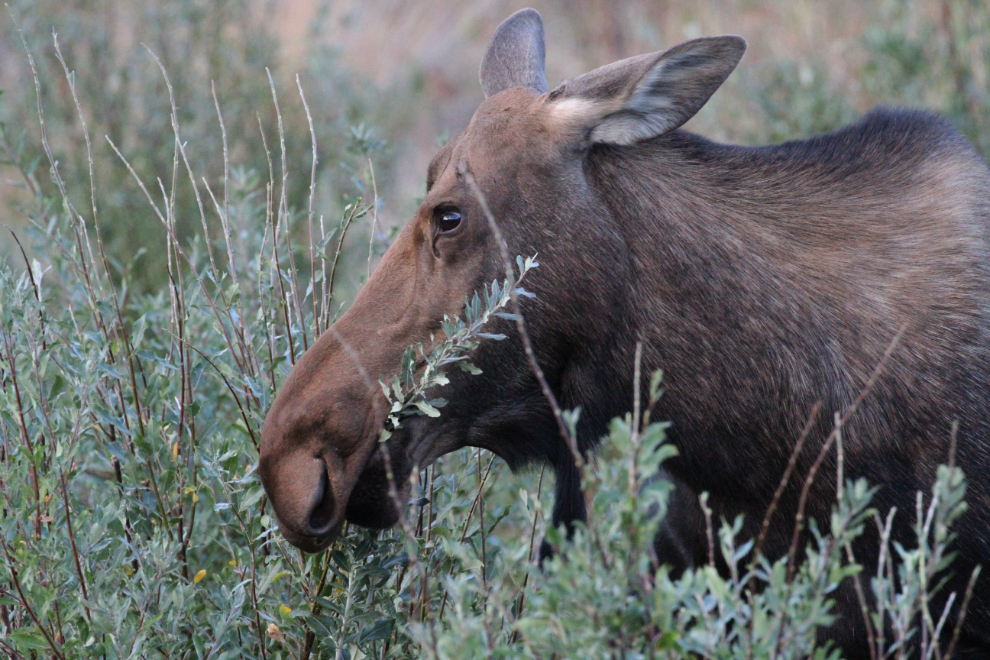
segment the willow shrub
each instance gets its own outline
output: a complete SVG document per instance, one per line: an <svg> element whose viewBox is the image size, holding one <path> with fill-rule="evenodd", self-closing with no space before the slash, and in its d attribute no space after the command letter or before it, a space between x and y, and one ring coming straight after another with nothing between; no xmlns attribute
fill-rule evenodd
<svg viewBox="0 0 990 660"><path fill-rule="evenodd" d="M58 160L46 162L56 193L37 197L31 238L44 249L44 261L12 260L0 268L0 652L12 658L317 658L611 657L823 658L837 655L815 632L834 621L831 597L839 581L855 578L876 605L869 614L878 658L897 656L911 640L946 651L941 612L929 612L928 594L951 558L951 523L963 510L964 481L958 468L943 467L931 493L919 496L915 547L886 547L885 564L862 567L849 560L849 544L871 524L889 530L889 513L872 511L868 484L848 481L829 521L811 522L801 562L765 558L739 533L739 521L710 521L711 562L676 578L650 552L652 535L662 523L668 488L659 466L674 450L663 443L665 426L647 419L661 382L654 376L644 409L613 422L601 459L584 469L584 485L593 496L589 521L568 541L559 530L544 528L544 474L509 475L495 457L480 451L459 451L414 476L406 517L393 532L350 529L325 553L304 556L281 539L257 475L259 433L265 412L296 359L326 329L341 307L332 290L345 232L373 209L368 200L352 199L334 222L289 205L281 139L274 142L266 176L225 161L222 188L208 189L190 165L179 122L175 121L173 168L153 182L135 174L129 185L146 197L146 214L158 222L159 236L148 248L163 253L169 275L151 295L131 288L127 269L105 256L99 222L102 190L87 181L66 186ZM460 348L488 340L482 318L505 303L508 282L467 303ZM198 235L179 234L172 189L181 177L196 192ZM393 394L403 413L433 410L417 403L416 379L409 369ZM534 546L545 532L558 551L538 570ZM717 552L731 570L725 575L714 569ZM70 190L96 190L91 199L71 197ZM958 612L967 594L957 594L949 606ZM520 276L533 262L520 260Z"/></svg>
<svg viewBox="0 0 990 660"><path fill-rule="evenodd" d="M109 258L128 263L143 249L130 274L130 287L143 292L156 292L166 277L166 251L150 249L162 236L158 218L147 212L146 199L104 136L126 153L133 168L158 196L156 178L170 179L175 155L169 95L178 99L177 119L189 148L186 156L198 174L215 183L222 168L225 149L245 168L268 173L263 139L277 152L276 121L282 121L288 152L307 158L311 126L298 102L297 75L306 89L321 154L313 173L319 185L318 207L338 213L339 192L371 187L366 158L373 154L378 187L389 188L395 160L367 128L351 126L364 121L385 128L403 125L409 107L384 103L386 91L348 68L337 50L321 38L329 29L328 7L320 7L292 45L280 38L277 17L286 10L277 0L151 0L137 4L112 0L12 0L0 9L0 88L6 87L0 118L9 121L8 133L0 138L12 148L19 144L28 192L49 187L47 158L37 138L37 102L31 69L25 58L18 26L34 52L50 145L72 199L88 207L90 165L100 188L101 235ZM185 236L199 230L199 215L193 186L183 176L168 190L178 234ZM300 165L298 176L288 177L287 194L293 200L306 198L311 180L309 166ZM93 161L79 157L87 149L73 103L76 99L84 109L92 138ZM52 38L54 29L65 62L78 71L79 85L68 84ZM266 69L270 69L284 111L278 119ZM227 143L220 146L216 104L222 108ZM293 60L286 52L298 47L308 54L304 61ZM10 240L0 238L0 250L9 256ZM161 74L156 58L170 72L168 85ZM4 194L3 205L25 197ZM57 213L62 205L56 196L49 211ZM232 247L241 250L236 230ZM208 209L213 202L203 193Z"/></svg>

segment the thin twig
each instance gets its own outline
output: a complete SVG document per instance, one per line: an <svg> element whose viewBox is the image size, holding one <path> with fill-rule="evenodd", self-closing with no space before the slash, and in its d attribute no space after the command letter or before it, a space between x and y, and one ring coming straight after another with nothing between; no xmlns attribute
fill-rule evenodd
<svg viewBox="0 0 990 660"><path fill-rule="evenodd" d="M311 175L308 205L308 217L311 281L311 290L314 326L314 340L319 337L321 333L319 312L317 306L316 271L313 225L314 210L313 212L317 164L318 163L316 138L313 119L302 88L299 75L297 73L296 78L297 85L308 123L311 141L312 153Z"/></svg>
<svg viewBox="0 0 990 660"><path fill-rule="evenodd" d="M851 576L862 616L864 621L864 625L867 635L867 641L870 653L870 660L878 660L874 631L874 627L869 614L869 608L860 578L860 574ZM848 561L852 565L856 565L856 560L850 543L846 543L845 548Z"/></svg>
<svg viewBox="0 0 990 660"><path fill-rule="evenodd" d="M510 293L516 325L532 370L551 408L561 436L570 450L576 465L583 474L585 460L578 447L576 439L572 437L563 418L561 407L552 391L536 358L526 326L515 287L513 287ZM511 277L514 271L509 251L498 224L489 207L486 198L466 164L458 165L458 175L464 179L481 206L498 246L503 262L506 277Z"/></svg>
<svg viewBox="0 0 990 660"><path fill-rule="evenodd" d="M42 302L40 287L41 273L36 281L35 274L24 248L15 232L9 227L7 227L18 247L25 263L26 270L32 284L32 288L36 300L39 304L38 312L39 320L39 326L43 350L47 349L45 330L44 306Z"/></svg>
<svg viewBox="0 0 990 660"><path fill-rule="evenodd" d="M327 294L323 304L324 322L324 331L331 325L330 314L333 301L335 278L337 268L342 252L343 244L348 229L355 218L361 203L360 197L352 206L348 213L342 221L341 232L337 242L335 254L332 262Z"/></svg>
<svg viewBox="0 0 990 660"><path fill-rule="evenodd" d="M224 192L223 209L220 217L228 254L228 261L233 282L236 288L238 283L233 249L230 240L229 197L229 163L227 138L224 121L216 93L215 84L211 80L211 89L221 132L223 151L224 173Z"/></svg>
<svg viewBox="0 0 990 660"><path fill-rule="evenodd" d="M901 327L892 340L861 391L855 400L847 409L823 444L816 459L809 470L799 498L794 530L790 545L786 580L788 584L792 583L796 562L796 557L798 544L803 527L805 509L810 490L816 475L842 428L849 420L872 390L887 362L908 327L906 324Z"/></svg>
<svg viewBox="0 0 990 660"><path fill-rule="evenodd" d="M81 565L71 521L71 513L68 499L66 482L61 468L59 468L59 474L66 517L67 528L76 568L78 573L85 603L84 607L87 620L92 621L88 602L89 598L86 581Z"/></svg>
<svg viewBox="0 0 990 660"><path fill-rule="evenodd" d="M974 570L969 581L954 629L952 638L943 660L951 660L961 633L963 625L976 582L981 571L981 567L977 566Z"/></svg>
<svg viewBox="0 0 990 660"><path fill-rule="evenodd" d="M333 544L325 551L323 570L311 606L310 612L313 617L317 616L320 611L320 607L315 597L320 597L326 584L326 580L331 559ZM307 626L303 649L300 660L308 660L314 645L315 639L315 634L312 629Z"/></svg>
<svg viewBox="0 0 990 660"><path fill-rule="evenodd" d="M14 565L14 560L8 546L1 536L0 539L0 544L4 550L12 580L19 595L21 603L41 633L42 633L52 652L57 658L64 660L64 656L61 650L42 623L26 598L21 587L18 571Z"/></svg>
<svg viewBox="0 0 990 660"><path fill-rule="evenodd" d="M754 562L760 554L768 532L771 519L789 482L804 444L813 427L821 407L821 402L816 402L813 407L792 451L786 468L763 519L760 531L752 555Z"/></svg>
<svg viewBox="0 0 990 660"><path fill-rule="evenodd" d="M537 523L539 519L539 513L538 504L540 499L544 475L546 466L544 464L541 468L536 495L534 502L534 513L530 536L528 554L528 564L533 562L533 554L535 547L535 534ZM521 617L524 608L525 590L527 586L530 573L528 570L518 591L518 602L515 615L517 620ZM518 629L514 629L510 638L510 646L514 645L517 641L519 632ZM514 596L513 600L517 600Z"/></svg>
<svg viewBox="0 0 990 660"><path fill-rule="evenodd" d="M308 341L301 302L299 298L299 289L297 277L297 269L295 263L291 240L290 214L287 197L288 193L287 186L288 173L286 160L287 154L285 143L284 127L277 96L275 85L269 69L266 67L276 113L278 132L280 140L280 147L282 174L282 181L279 205L279 219L284 218L285 222L286 244L286 250L289 258L291 291L296 310L302 336L304 350L308 350Z"/></svg>
<svg viewBox="0 0 990 660"><path fill-rule="evenodd" d="M489 462L484 475L480 482L474 500L465 520L458 543L463 543L467 537L467 533L471 519L478 504L481 498L483 491L496 456L493 454ZM442 620L447 600L447 593L445 590L441 603L437 620ZM454 570L452 566L448 574ZM482 519L481 523L482 529L484 524Z"/></svg>
<svg viewBox="0 0 990 660"><path fill-rule="evenodd" d="M374 253L374 242L377 223L379 200L375 176L372 162L369 157L368 163L373 187L374 200L370 233L368 255L368 262L367 279L370 280L372 260Z"/></svg>

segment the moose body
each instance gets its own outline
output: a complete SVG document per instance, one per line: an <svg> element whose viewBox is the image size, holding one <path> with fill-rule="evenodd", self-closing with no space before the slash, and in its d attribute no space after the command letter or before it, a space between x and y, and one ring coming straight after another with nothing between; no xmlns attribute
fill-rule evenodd
<svg viewBox="0 0 990 660"><path fill-rule="evenodd" d="M945 119L919 111L877 109L844 130L806 140L759 148L724 146L679 130L736 67L746 45L738 36L704 39L609 65L547 91L543 70L543 32L538 13L524 9L499 26L481 69L486 98L466 130L443 147L429 167L426 198L345 315L300 359L279 393L264 425L260 473L287 539L306 551L327 547L345 521L384 528L397 521L378 439L387 413L378 381L397 372L403 349L436 333L444 315L456 316L468 295L504 273L498 246L469 179L482 190L512 254L539 255L541 266L526 283L537 296L522 306L535 356L562 407L582 409L577 433L581 452L591 451L612 417L627 413L633 395L633 352L640 341L645 369L664 369L666 392L653 416L671 421L669 436L680 454L664 465L677 482L672 511L656 544L661 559L682 568L707 561L704 523L696 510L697 495L706 491L716 519L745 515L744 535L755 536L804 428L807 441L769 528L763 551L772 558L787 552L802 483L835 421L858 398L862 401L843 427L844 473L880 486L873 503L883 512L897 506L893 538L909 543L916 492L930 490L939 464L948 462L955 424L956 461L970 479L968 510L958 525L957 556L945 592L961 593L975 564L990 565L990 337L990 169ZM483 343L471 357L484 375L451 373L440 418L410 417L383 446L400 488L412 471L463 445L489 448L513 466L544 462L556 470L555 525L585 518L577 470L512 324L499 320L508 340ZM956 657L990 657L990 581L982 577L974 591ZM853 589L847 584L838 590L839 622L831 632L848 657L866 657L865 633ZM810 491L806 515L826 520L835 497L836 461L830 453ZM859 561L875 563L879 539L867 534L855 549Z"/></svg>

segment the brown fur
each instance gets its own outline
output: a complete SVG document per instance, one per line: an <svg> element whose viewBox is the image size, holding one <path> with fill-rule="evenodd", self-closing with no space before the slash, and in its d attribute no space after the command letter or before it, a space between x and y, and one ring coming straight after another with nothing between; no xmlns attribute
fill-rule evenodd
<svg viewBox="0 0 990 660"><path fill-rule="evenodd" d="M443 314L457 314L466 296L501 274L499 254L484 216L459 171L469 168L486 196L513 254L539 254L541 265L527 286L538 295L524 309L538 360L562 406L583 408L578 436L583 452L593 448L611 417L627 412L631 398L633 350L642 340L645 369L664 368L667 391L656 414L672 422L670 437L681 453L666 466L679 482L672 513L656 547L680 569L705 559L695 496L707 490L716 516L745 515L745 535L754 535L807 417L817 402L823 410L799 459L795 484L801 482L831 426L832 416L852 404L899 329L905 332L877 383L843 433L846 475L881 486L874 502L883 510L899 507L895 538L908 543L916 490L929 490L938 465L947 461L951 424L959 421L958 463L970 477L969 510L958 526L957 560L947 589L960 591L973 566L990 559L990 422L990 170L945 120L922 112L880 109L836 133L772 147L746 148L718 145L674 128L692 115L732 70L742 53L738 37L694 41L598 70L547 93L524 86L505 86L513 71L496 69L486 88L493 90L465 131L444 148L429 167L427 197L348 312L301 358L273 404L263 431L260 473L288 540L309 552L327 547L345 520L381 528L397 521L376 441L386 412L377 381L396 372L403 349L436 331ZM472 358L485 372L481 378L452 373L441 418L412 418L386 444L399 483L441 454L466 445L489 448L515 467L530 462L549 462L557 476L554 523L568 523L585 517L574 467L510 324L504 324L507 341L484 343ZM983 578L970 607L961 650L978 658L990 654L990 583ZM847 584L838 593L841 622L832 632L849 657L866 653L858 607ZM796 484L785 493L764 548L771 557L787 552L799 488ZM825 518L834 499L835 465L830 457L812 492L808 513ZM438 233L436 213L450 206L463 213L463 227L449 235ZM869 534L855 549L861 562L875 561L877 540Z"/></svg>

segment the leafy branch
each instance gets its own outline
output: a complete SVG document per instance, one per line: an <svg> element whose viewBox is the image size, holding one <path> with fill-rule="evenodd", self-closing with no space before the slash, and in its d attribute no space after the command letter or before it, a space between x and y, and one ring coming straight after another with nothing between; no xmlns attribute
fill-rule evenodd
<svg viewBox="0 0 990 660"><path fill-rule="evenodd" d="M485 332L485 327L493 316L515 322L516 315L503 310L511 303L513 289L516 294L532 298L534 294L522 288L520 284L530 269L540 266L534 257L517 256L518 278L511 271L501 284L496 280L485 286L481 296L477 291L465 301L464 318L444 316L441 326L443 339L439 342L431 335L432 350L427 353L427 348L421 343L407 347L402 358L400 373L394 376L390 385L379 381L391 409L380 442L387 440L395 429L400 427L402 418L415 415L440 416L440 409L448 402L442 398L426 399L426 393L431 387L448 385L449 381L444 369L452 365L475 376L483 372L468 360L468 355L485 339L500 341L506 338L504 334Z"/></svg>

